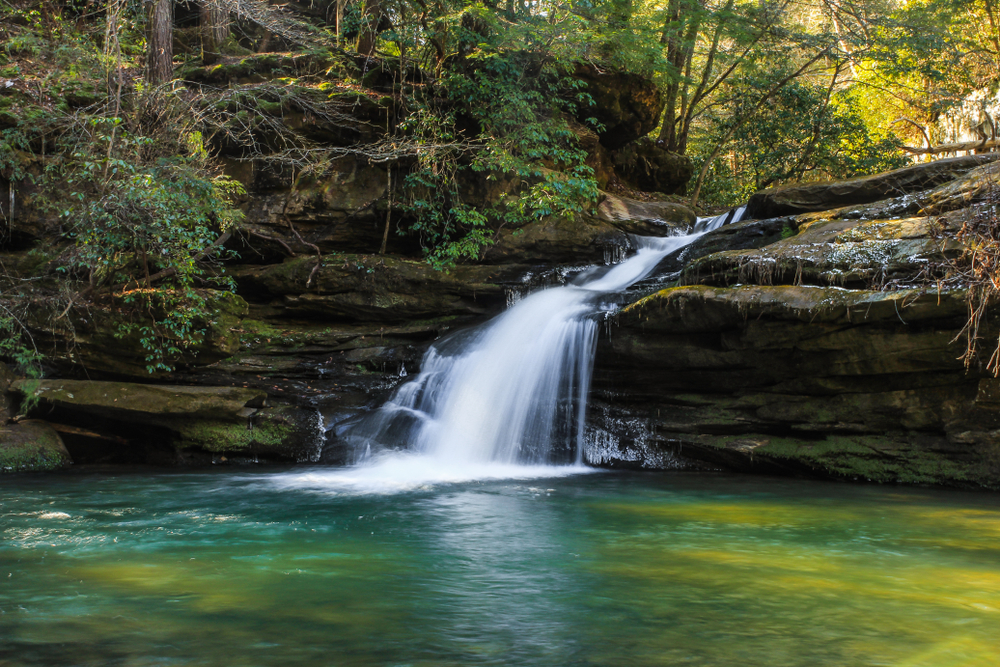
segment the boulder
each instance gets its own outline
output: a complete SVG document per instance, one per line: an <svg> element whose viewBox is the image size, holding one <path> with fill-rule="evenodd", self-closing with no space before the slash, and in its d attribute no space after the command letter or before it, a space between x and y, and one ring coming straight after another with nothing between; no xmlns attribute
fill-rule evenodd
<svg viewBox="0 0 1000 667"><path fill-rule="evenodd" d="M652 131L659 122L664 103L658 86L652 81L635 74L611 68L601 68L590 63L577 65L573 76L586 84L581 91L590 95L594 102L592 106L580 105L577 111L577 118L582 122L592 118L604 128L599 133L601 145L611 150L618 149Z"/></svg>
<svg viewBox="0 0 1000 667"><path fill-rule="evenodd" d="M630 246L626 233L603 218L582 212L571 217L553 216L532 222L518 229L503 228L497 235L496 243L489 248L484 255L482 261L489 264L544 263L549 267L560 264L580 264L607 263L611 257L616 257Z"/></svg>
<svg viewBox="0 0 1000 667"><path fill-rule="evenodd" d="M71 464L72 460L58 432L45 422L34 420L27 420L14 424L0 424L0 473L50 471L65 467Z"/></svg>
<svg viewBox="0 0 1000 667"><path fill-rule="evenodd" d="M763 219L865 204L896 196L915 193L949 182L978 167L998 159L996 154L956 157L918 164L880 174L833 182L821 182L770 188L754 194L747 204L746 219Z"/></svg>
<svg viewBox="0 0 1000 667"><path fill-rule="evenodd" d="M626 233L644 236L669 236L694 227L697 218L692 210L680 204L663 201L642 202L609 194L605 195L597 210L598 218L611 224Z"/></svg>
<svg viewBox="0 0 1000 667"><path fill-rule="evenodd" d="M693 164L690 158L667 151L650 138L645 136L615 151L612 158L616 171L627 184L642 191L670 194L683 194L693 174Z"/></svg>

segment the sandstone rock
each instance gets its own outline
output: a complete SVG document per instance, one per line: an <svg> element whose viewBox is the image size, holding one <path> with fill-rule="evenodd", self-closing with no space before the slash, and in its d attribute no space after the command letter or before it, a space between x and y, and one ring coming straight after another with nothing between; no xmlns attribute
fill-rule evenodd
<svg viewBox="0 0 1000 667"><path fill-rule="evenodd" d="M609 149L617 149L647 134L656 127L663 109L663 101L658 86L650 80L637 75L608 68L603 70L592 64L579 64L573 75L586 83L585 91L595 100L592 106L581 106L577 111L577 117L582 122L588 118L593 118L604 127L599 134L601 144Z"/></svg>
<svg viewBox="0 0 1000 667"><path fill-rule="evenodd" d="M762 219L871 203L887 198L917 192L949 182L972 170L996 159L997 155L974 155L938 160L933 162L917 164L881 174L834 182L823 182L772 188L754 194L748 202L746 214L747 219Z"/></svg>
<svg viewBox="0 0 1000 667"><path fill-rule="evenodd" d="M72 460L59 435L52 427L41 421L29 420L14 424L0 424L0 473L47 471L58 469L71 464Z"/></svg>
<svg viewBox="0 0 1000 667"><path fill-rule="evenodd" d="M891 220L847 220L839 219L802 222L807 216L784 219L783 235L788 236L758 249L724 251L700 257L688 265L681 278L687 284L772 284L789 283L864 287L891 279L914 279L930 261L940 261L958 256L962 247L955 241L937 238L932 219L922 217Z"/></svg>
<svg viewBox="0 0 1000 667"><path fill-rule="evenodd" d="M345 255L323 259L315 275L316 258L304 258L264 267L246 267L233 271L241 290L259 301L275 299L287 316L342 321L396 322L452 315L480 315L496 308L506 299L505 286L518 283L529 267L522 265L487 266L460 265L447 270L436 270L426 263L376 255ZM307 286L311 274L313 282Z"/></svg>
<svg viewBox="0 0 1000 667"><path fill-rule="evenodd" d="M689 157L669 152L659 146L652 139L642 136L639 140L623 147L614 153L613 160L616 171L626 183L639 190L650 192L659 192L669 194L683 194L693 173L693 165Z"/></svg>
<svg viewBox="0 0 1000 667"><path fill-rule="evenodd" d="M618 179L612 159L611 152L600 143L600 138L594 130L572 118L567 118L570 129L576 135L580 148L588 154L584 164L593 169L598 188L605 189L613 182Z"/></svg>
<svg viewBox="0 0 1000 667"><path fill-rule="evenodd" d="M497 242L487 250L482 261L490 264L543 263L547 265L604 263L610 254L616 254L620 248L629 248L629 242L624 232L600 217L587 214L578 214L570 218L553 216L532 222L519 229L503 229L499 232Z"/></svg>
<svg viewBox="0 0 1000 667"><path fill-rule="evenodd" d="M965 292L872 291L785 285L772 287L750 286L730 288L682 287L665 290L631 305L619 315L619 326L599 346L595 378L596 400L592 428L610 438L626 424L643 424L647 446L705 464L768 472L779 471L889 481L1000 486L1000 471L991 467L1000 415L991 388L980 389L981 377L964 372L960 358L963 343L954 339L966 318Z"/></svg>
<svg viewBox="0 0 1000 667"><path fill-rule="evenodd" d="M318 425L316 412L286 405L268 406L266 391L250 388L136 384L132 383L45 379L16 381L11 388L37 401L50 421L71 426L66 432L88 441L80 450L87 456L94 457L94 438L105 440L109 447L126 450L102 454L111 459L138 462L175 463L190 455L191 450L234 456L261 457L282 460L307 460L318 456Z"/></svg>
<svg viewBox="0 0 1000 667"><path fill-rule="evenodd" d="M693 227L696 221L696 215L692 210L680 204L662 201L642 202L612 195L605 195L597 210L598 218L612 224L626 233L647 236L668 236Z"/></svg>
<svg viewBox="0 0 1000 667"><path fill-rule="evenodd" d="M991 162L970 171L963 176L937 187L924 198L924 209L927 214L938 214L965 208L975 203L983 201L989 196L994 196L1000 186L1000 162Z"/></svg>
<svg viewBox="0 0 1000 667"><path fill-rule="evenodd" d="M258 390L230 387L195 387L81 380L55 379L21 380L12 383L12 389L57 408L75 410L93 415L123 421L152 422L185 418L240 422L253 415L263 404L267 394Z"/></svg>

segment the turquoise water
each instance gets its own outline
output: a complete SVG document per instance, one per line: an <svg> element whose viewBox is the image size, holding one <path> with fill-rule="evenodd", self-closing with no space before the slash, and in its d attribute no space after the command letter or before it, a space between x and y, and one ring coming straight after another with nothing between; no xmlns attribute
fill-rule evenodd
<svg viewBox="0 0 1000 667"><path fill-rule="evenodd" d="M988 666L1000 664L1000 496L721 475L606 473L543 479L437 484L389 494L359 494L304 481L298 473L80 473L0 478L0 666L75 665L434 665L721 665L782 667L827 665Z"/></svg>

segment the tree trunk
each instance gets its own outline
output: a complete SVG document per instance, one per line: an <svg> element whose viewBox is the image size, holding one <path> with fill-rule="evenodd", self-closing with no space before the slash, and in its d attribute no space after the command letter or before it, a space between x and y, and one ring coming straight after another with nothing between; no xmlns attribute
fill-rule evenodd
<svg viewBox="0 0 1000 667"><path fill-rule="evenodd" d="M376 47L379 23L381 22L382 15L381 0L366 0L364 7L357 47L357 52L362 55L370 57L374 55Z"/></svg>
<svg viewBox="0 0 1000 667"><path fill-rule="evenodd" d="M148 16L149 28L147 58L147 79L150 84L157 85L172 79L173 73L172 26L173 22L173 0L151 0L148 9Z"/></svg>
<svg viewBox="0 0 1000 667"><path fill-rule="evenodd" d="M221 49L229 35L229 13L214 0L202 0L200 7L200 25L202 37L202 58L204 64L209 65L218 61L221 55Z"/></svg>

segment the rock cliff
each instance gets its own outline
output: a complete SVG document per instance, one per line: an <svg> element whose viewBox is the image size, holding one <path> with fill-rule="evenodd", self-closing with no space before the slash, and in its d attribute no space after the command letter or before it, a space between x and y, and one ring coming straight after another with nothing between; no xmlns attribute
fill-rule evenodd
<svg viewBox="0 0 1000 667"><path fill-rule="evenodd" d="M651 467L687 466L801 474L876 481L1000 487L1000 414L997 410L998 381L976 363L967 369L961 359L967 346L961 334L970 312L963 286L935 284L932 270L958 258L963 250L952 234L983 197L985 183L996 170L993 156L975 156L932 163L848 183L816 184L759 193L749 209L785 217L745 221L717 231L690 248L678 284L640 299L622 310L599 342L588 458L597 463Z"/></svg>

